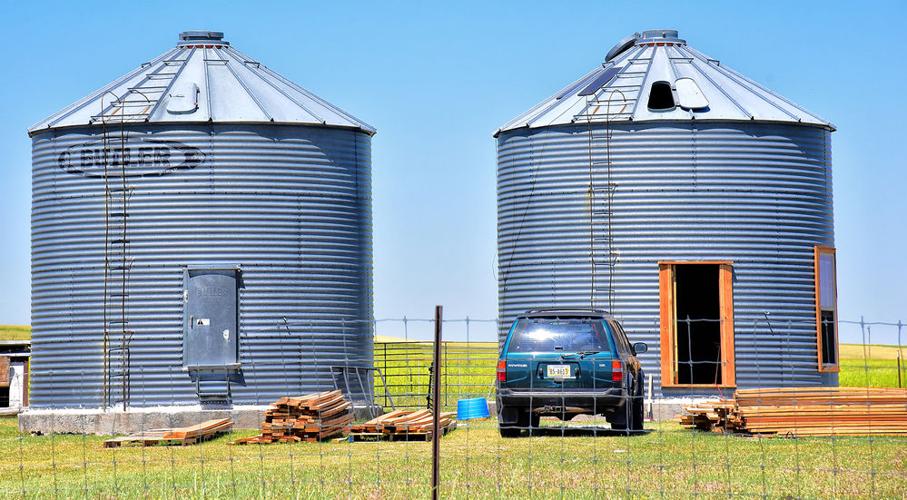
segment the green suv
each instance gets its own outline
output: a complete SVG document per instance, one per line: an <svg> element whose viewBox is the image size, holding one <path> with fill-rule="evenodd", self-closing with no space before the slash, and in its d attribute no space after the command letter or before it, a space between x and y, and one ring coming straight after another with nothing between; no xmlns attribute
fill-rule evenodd
<svg viewBox="0 0 907 500"><path fill-rule="evenodd" d="M518 316L511 327L500 354L497 366L497 408L500 434L505 437L516 437L524 430L538 427L540 417L546 415L555 416L568 421L579 414L603 415L616 431L640 431L643 427L643 372L636 355L647 351L646 343L639 342L631 345L620 324L610 314L590 309L538 309Z"/></svg>

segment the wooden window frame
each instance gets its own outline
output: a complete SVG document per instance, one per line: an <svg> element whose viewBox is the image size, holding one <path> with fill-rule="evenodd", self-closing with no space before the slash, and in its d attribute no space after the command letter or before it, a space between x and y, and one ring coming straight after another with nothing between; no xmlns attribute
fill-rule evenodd
<svg viewBox="0 0 907 500"><path fill-rule="evenodd" d="M736 375L734 337L733 270L733 262L724 260L701 261L659 261L660 335L661 369L661 387L666 388L736 388ZM678 265L719 265L719 308L722 321L720 328L722 372L722 381L718 384L685 384L677 383L675 344L676 337L674 311L674 268Z"/></svg>
<svg viewBox="0 0 907 500"><path fill-rule="evenodd" d="M838 305L836 248L828 246L816 245L814 248L814 279L815 301L816 333L817 359L817 371L821 373L835 373L840 371L840 347L838 325ZM824 348L822 334L822 314L820 290L820 256L823 254L831 254L833 258L834 294L834 307L833 314L834 334L836 346L835 351L835 363L822 364L822 353Z"/></svg>

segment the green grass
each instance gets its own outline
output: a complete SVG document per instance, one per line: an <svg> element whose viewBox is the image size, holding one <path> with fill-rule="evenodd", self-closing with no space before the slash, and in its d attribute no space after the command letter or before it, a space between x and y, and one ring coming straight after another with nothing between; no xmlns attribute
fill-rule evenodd
<svg viewBox="0 0 907 500"><path fill-rule="evenodd" d="M898 387L898 368L897 361L898 347L883 345L864 345L842 344L840 354L840 363L839 384L844 387ZM901 383L903 387L907 387L907 347L901 347Z"/></svg>
<svg viewBox="0 0 907 500"><path fill-rule="evenodd" d="M379 404L389 407L390 399L385 397L385 381L390 397L397 406L425 406L430 381L429 372L433 354L433 345L427 342L391 342L375 344L374 355L375 368L380 368L383 378L375 376L375 393ZM498 352L496 342L444 342L442 350L442 357L445 368L442 372L441 381L444 408L454 409L458 399L492 395Z"/></svg>
<svg viewBox="0 0 907 500"><path fill-rule="evenodd" d="M0 325L0 340L31 340L31 326L15 325Z"/></svg>
<svg viewBox="0 0 907 500"><path fill-rule="evenodd" d="M897 497L907 489L907 438L852 438L758 439L687 431L672 423L658 423L648 435L632 436L499 438L493 420L462 426L442 440L442 496L457 498L662 496L673 497L735 495L778 497ZM16 433L14 418L0 418L0 497L123 497L214 498L233 497L287 498L291 497L416 498L429 497L431 443L359 443L339 442L233 446L228 441L253 432L238 432L197 446L103 449L101 436L29 436Z"/></svg>
<svg viewBox="0 0 907 500"><path fill-rule="evenodd" d="M686 497L695 494L706 496L825 497L898 497L907 489L907 438L888 437L808 438L753 438L687 431L672 421L646 425L653 432L640 436L548 436L505 440L499 437L494 419L462 426L442 440L442 496L455 498L540 497ZM339 442L238 446L227 444L235 438L255 434L247 429L197 446L103 449L101 436L33 436L17 433L14 418L0 418L0 498L24 495L28 497L218 498L235 497L284 498L291 497L428 498L431 470L430 443L357 443ZM457 398L486 395L494 376L496 344L482 345L450 344L444 354L459 365L442 376L448 397L446 407L454 407ZM393 347L376 346L376 364L382 367L397 404L423 404L431 353L425 346ZM867 365L871 385L896 385L896 348L875 345L866 349L865 365L862 346L844 345L841 351L841 385L866 385ZM546 421L548 428L562 425L557 421ZM377 395L383 394L379 380Z"/></svg>

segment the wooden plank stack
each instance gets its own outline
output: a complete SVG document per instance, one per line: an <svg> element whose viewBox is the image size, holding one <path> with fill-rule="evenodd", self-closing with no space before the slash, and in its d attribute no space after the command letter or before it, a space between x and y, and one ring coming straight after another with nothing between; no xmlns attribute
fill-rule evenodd
<svg viewBox="0 0 907 500"><path fill-rule="evenodd" d="M733 432L790 436L859 436L872 435L907 435L907 389L881 388L781 388L777 389L753 389L736 391L734 398L700 403L685 408L679 420L684 427L717 432Z"/></svg>
<svg viewBox="0 0 907 500"><path fill-rule="evenodd" d="M320 441L332 437L346 434L353 418L352 405L338 390L297 397L283 397L276 401L266 412L260 435L237 440L234 444L266 444L280 442Z"/></svg>
<svg viewBox="0 0 907 500"><path fill-rule="evenodd" d="M378 440L415 440L428 441L432 439L433 425L433 414L429 409L415 411L409 410L396 410L380 416L364 423L352 426L351 431L352 438L359 441ZM441 412L439 420L440 432L442 436L456 428L455 412Z"/></svg>
<svg viewBox="0 0 907 500"><path fill-rule="evenodd" d="M209 420L193 426L153 430L109 439L104 442L104 447L113 448L131 444L139 444L143 446L164 445L190 445L210 439L216 436L230 431L232 427L232 422L231 418Z"/></svg>

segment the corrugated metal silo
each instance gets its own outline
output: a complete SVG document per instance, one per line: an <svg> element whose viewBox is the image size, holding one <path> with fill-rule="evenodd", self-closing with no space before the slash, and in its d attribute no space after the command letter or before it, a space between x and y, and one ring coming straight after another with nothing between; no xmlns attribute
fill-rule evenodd
<svg viewBox="0 0 907 500"><path fill-rule="evenodd" d="M834 126L687 45L674 30L656 30L634 35L615 46L602 65L498 130L498 208L499 312L504 330L517 313L540 307L592 307L609 310L621 319L632 341L647 341L651 350L640 357L662 394L709 393L729 387L836 384L836 352L832 190L830 133ZM820 259L827 291L821 301L817 298ZM698 321L717 324L713 330L695 330ZM693 375L694 366L702 365L714 373Z"/></svg>
<svg viewBox="0 0 907 500"><path fill-rule="evenodd" d="M372 249L370 143L375 130L234 49L217 32L185 32L177 46L29 129L33 144L32 275L33 367L32 408L153 406L205 403L264 404L281 395L333 388L332 365L372 365Z"/></svg>

